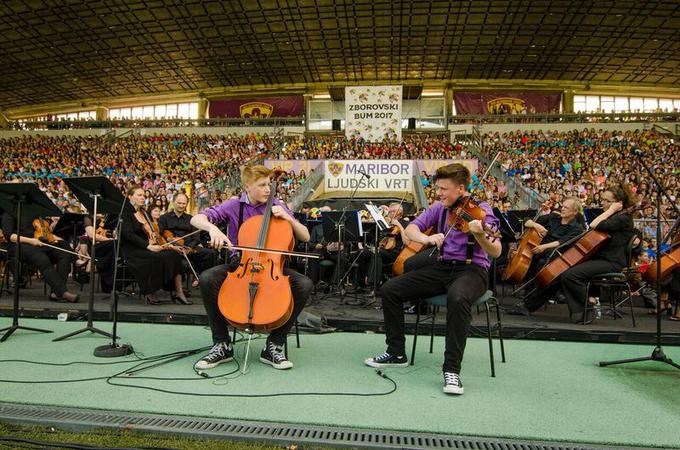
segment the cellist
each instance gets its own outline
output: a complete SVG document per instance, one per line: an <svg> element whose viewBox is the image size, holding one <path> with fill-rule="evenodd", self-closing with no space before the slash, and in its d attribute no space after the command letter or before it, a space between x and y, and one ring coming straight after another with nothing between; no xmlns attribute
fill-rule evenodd
<svg viewBox="0 0 680 450"><path fill-rule="evenodd" d="M241 179L244 191L240 198L229 200L217 206L211 207L194 216L191 220L191 225L209 233L213 248L230 247L238 244L238 233L243 222L251 217L263 214L270 195L275 195L271 192L270 185L273 171L261 165L243 166L241 173ZM212 334L213 344L212 350L194 365L197 370L209 369L233 359L233 347L229 336L228 323L219 310L217 302L220 289L228 274L239 267L238 255L230 263L216 266L202 272L198 281ZM260 355L260 361L277 369L290 369L294 364L284 355L283 346L287 335L304 306L312 291L313 285L312 280L286 266L283 273L289 277L294 304L292 316L284 325L271 332ZM307 242L311 238L308 229L294 218L293 214L281 200L274 198L271 212L273 216L288 221L297 240ZM222 224L228 225L228 237L217 226Z"/></svg>
<svg viewBox="0 0 680 450"><path fill-rule="evenodd" d="M558 248L575 239L585 230L579 219L581 207L581 203L576 197L568 197L563 201L560 213L551 213L540 216L535 220L527 220L525 227L535 229L542 238L541 244L532 249L533 257L525 278L529 280L533 279L538 271L549 261L554 249ZM526 289L531 293L512 309L507 311L508 314L521 315L526 315L537 310L546 303L553 292L549 289L537 289Z"/></svg>
<svg viewBox="0 0 680 450"><path fill-rule="evenodd" d="M575 323L584 323L584 306L588 281L598 274L614 272L619 272L627 265L627 248L635 233L633 218L628 209L635 205L635 198L629 187L621 182L610 186L601 195L601 204L605 211L594 219L590 225L591 229L608 233L612 237L597 252L591 259L576 265L564 272L561 277L561 286L571 314L576 314Z"/></svg>

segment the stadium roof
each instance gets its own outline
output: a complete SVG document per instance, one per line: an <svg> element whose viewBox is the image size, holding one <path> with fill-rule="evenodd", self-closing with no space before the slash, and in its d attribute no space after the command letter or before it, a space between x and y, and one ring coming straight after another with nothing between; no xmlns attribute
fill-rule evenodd
<svg viewBox="0 0 680 450"><path fill-rule="evenodd" d="M225 86L324 83L352 83L366 81L481 79L563 80L605 83L646 83L672 87L680 82L680 1L658 1L498 1L286 0L177 1L169 0L66 0L7 0L0 3L0 109L37 104L95 98L161 94L186 91L208 91Z"/></svg>

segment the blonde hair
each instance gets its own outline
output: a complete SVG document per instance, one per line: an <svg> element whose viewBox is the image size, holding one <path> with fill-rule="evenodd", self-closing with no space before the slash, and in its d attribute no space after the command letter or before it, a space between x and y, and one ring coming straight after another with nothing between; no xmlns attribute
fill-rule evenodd
<svg viewBox="0 0 680 450"><path fill-rule="evenodd" d="M574 207L577 211L581 212L582 210L582 204L579 198L572 196L571 196L564 199L563 204L567 201L571 201L574 203Z"/></svg>
<svg viewBox="0 0 680 450"><path fill-rule="evenodd" d="M274 171L268 168L263 165L251 165L249 166L243 166L241 169L241 180L244 185L248 185L263 177L271 177Z"/></svg>

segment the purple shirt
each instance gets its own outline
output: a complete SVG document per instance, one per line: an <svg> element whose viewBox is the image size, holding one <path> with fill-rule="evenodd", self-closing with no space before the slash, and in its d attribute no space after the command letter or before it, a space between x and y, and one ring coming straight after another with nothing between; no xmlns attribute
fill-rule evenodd
<svg viewBox="0 0 680 450"><path fill-rule="evenodd" d="M429 227L435 227L438 233L446 234L447 227L447 222L450 210L446 209L446 214L444 220L442 220L442 213L445 208L439 201L437 201L412 222L421 232L425 232ZM452 230L448 235L444 242L443 246L442 259L447 260L466 261L467 257L467 251L468 235L458 230ZM490 260L488 255L473 237L474 245L472 262L488 270L490 264ZM487 213L483 222L496 231L499 226L499 221L493 214L492 208L485 202L482 202L478 205Z"/></svg>
<svg viewBox="0 0 680 450"><path fill-rule="evenodd" d="M251 217L259 215L263 215L266 207L265 203L255 206L250 204L247 194L243 193L239 199L231 199L219 205L208 208L200 213L206 215L209 221L213 224L217 224L228 223L227 236L233 245L238 245L238 237L240 204L243 203L243 212L242 223ZM273 205L277 205L282 206L287 213L292 217L294 217L293 213L278 198L274 198Z"/></svg>

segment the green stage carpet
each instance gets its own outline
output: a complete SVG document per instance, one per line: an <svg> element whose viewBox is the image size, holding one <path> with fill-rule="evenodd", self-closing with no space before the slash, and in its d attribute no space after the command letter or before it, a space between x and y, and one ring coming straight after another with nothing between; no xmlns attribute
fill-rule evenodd
<svg viewBox="0 0 680 450"><path fill-rule="evenodd" d="M461 397L445 396L441 391L442 338L436 338L434 355L427 352L427 336L419 339L416 366L386 371L399 387L393 394L381 396L286 396L259 398L217 398L181 395L112 386L101 380L61 384L12 384L0 381L0 400L9 402L269 421L527 439L572 441L594 444L617 444L641 446L674 447L680 443L680 371L665 365L649 362L599 369L597 361L650 355L650 346L528 341L506 341L507 364L497 363L497 378L490 377L486 339L469 339L461 376L466 393ZM211 380L197 377L191 367L197 355L143 372L138 376L187 378L191 379L171 381L127 378L114 380L118 383L134 384L187 393L220 394L334 393L349 392L370 394L388 392L393 385L362 364L365 357L383 352L383 335L341 333L322 335L301 335L301 349L291 348L290 356L296 367L289 371L277 371L257 361L264 340L253 340L250 373ZM80 328L83 324L31 319L21 323L54 330L55 334L37 334L20 330L0 346L0 358L53 362L86 361L109 362L92 356L93 347L107 343L107 339L87 334L54 344L51 338ZM196 326L124 323L119 326L120 341L132 343L137 351L149 356L210 345L208 329ZM1 380L59 380L108 376L132 366L136 358L128 357L129 363L112 365L39 366L16 362L0 362ZM209 372L220 375L236 367L231 362ZM668 355L680 361L680 348L666 347ZM10 324L10 319L1 319L0 328ZM237 350L240 355L244 347L238 344Z"/></svg>

